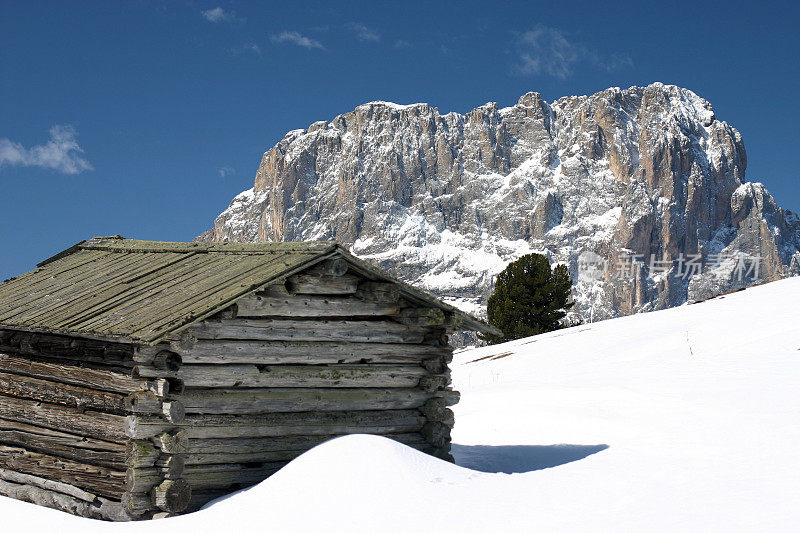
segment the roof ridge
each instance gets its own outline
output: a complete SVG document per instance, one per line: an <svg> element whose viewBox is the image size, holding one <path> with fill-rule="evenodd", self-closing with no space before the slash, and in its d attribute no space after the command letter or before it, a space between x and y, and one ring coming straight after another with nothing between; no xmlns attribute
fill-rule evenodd
<svg viewBox="0 0 800 533"><path fill-rule="evenodd" d="M116 251L136 253L226 253L259 254L295 252L305 252L322 253L333 251L339 245L334 241L294 241L251 243L227 242L208 242L198 241L188 242L166 241L155 241L132 239L126 239L119 236L111 237L95 237L76 245L77 249Z"/></svg>

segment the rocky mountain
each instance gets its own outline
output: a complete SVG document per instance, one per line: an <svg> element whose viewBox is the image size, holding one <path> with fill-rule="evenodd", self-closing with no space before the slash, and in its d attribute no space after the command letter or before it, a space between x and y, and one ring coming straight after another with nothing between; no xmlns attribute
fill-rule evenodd
<svg viewBox="0 0 800 533"><path fill-rule="evenodd" d="M800 220L796 214L782 210L762 184L745 182L746 154L740 132L716 117L710 103L689 90L657 83L646 87L612 88L590 96L565 97L548 104L536 93L524 94L512 108L488 103L465 114L440 112L426 104L401 105L373 101L339 116L290 133L264 154L252 189L239 194L200 239L217 241L338 240L358 255L468 311L481 313L495 276L510 261L530 252L545 252L553 262L567 263L574 278L575 312L587 321L670 307L754 283L800 274Z"/></svg>

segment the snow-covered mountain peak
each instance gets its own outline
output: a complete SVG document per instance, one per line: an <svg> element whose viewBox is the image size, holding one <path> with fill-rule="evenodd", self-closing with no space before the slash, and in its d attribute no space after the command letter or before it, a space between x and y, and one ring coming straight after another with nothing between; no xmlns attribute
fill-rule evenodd
<svg viewBox="0 0 800 533"><path fill-rule="evenodd" d="M563 97L549 104L536 92L525 93L513 106L502 108L492 101L463 114L443 114L427 104L402 105L373 101L352 111L290 133L264 155L252 190L238 196L201 239L243 241L334 239L352 247L356 253L467 310L478 312L491 290L493 277L510 261L535 250L569 266L575 282L576 312L588 321L677 305L762 280L775 279L800 272L800 224L797 217L780 209L763 186L745 183L746 154L740 133L730 125L717 119L709 102L689 90L656 82L645 87L611 88L589 96ZM602 257L607 267L603 279L588 284L578 282L578 256L589 251ZM739 278L733 265L742 254L760 261L757 278ZM702 267L683 267L690 256Z"/></svg>

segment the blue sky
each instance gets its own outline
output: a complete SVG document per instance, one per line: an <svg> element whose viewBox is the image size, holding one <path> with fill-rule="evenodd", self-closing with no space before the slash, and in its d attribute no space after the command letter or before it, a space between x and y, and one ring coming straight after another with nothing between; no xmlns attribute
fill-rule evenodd
<svg viewBox="0 0 800 533"><path fill-rule="evenodd" d="M525 91L538 91L549 101L565 95L590 94L611 86L626 87L660 81L690 88L713 103L717 117L732 124L742 133L748 153L748 180L763 181L784 208L800 211L797 158L800 116L799 8L785 4L718 2L508 2L319 2L62 2L0 1L0 280L29 270L38 261L87 237L113 234L157 240L189 240L209 227L234 195L251 186L261 155L289 131L346 112L367 101L428 102L443 111L465 112L490 100L511 106Z"/></svg>

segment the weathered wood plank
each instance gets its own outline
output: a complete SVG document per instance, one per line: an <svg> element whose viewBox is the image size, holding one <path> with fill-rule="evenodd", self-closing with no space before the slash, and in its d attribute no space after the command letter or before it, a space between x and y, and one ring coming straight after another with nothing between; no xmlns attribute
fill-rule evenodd
<svg viewBox="0 0 800 533"><path fill-rule="evenodd" d="M0 442L9 445L23 447L30 450L74 460L81 463L94 464L120 469L124 468L124 457L125 447L121 444L75 435L52 429L44 428L23 423L0 419Z"/></svg>
<svg viewBox="0 0 800 533"><path fill-rule="evenodd" d="M233 464L213 465L196 465L187 467L184 473L184 478L194 490L202 491L233 486L244 487L259 483L285 466L287 462L282 460L281 462L265 463L257 467L248 467L244 465Z"/></svg>
<svg viewBox="0 0 800 533"><path fill-rule="evenodd" d="M126 417L97 411L87 411L70 407L44 403L0 395L0 417L9 420L36 425L93 438L117 442L125 438L125 423Z"/></svg>
<svg viewBox="0 0 800 533"><path fill-rule="evenodd" d="M213 464L237 464L289 461L323 442L337 436L316 436L287 437L271 439L231 439L191 440L189 445L196 449L203 449L206 453L187 452L183 457L186 465ZM431 445L418 433L403 433L401 434L388 434L384 436L420 450L427 451ZM156 465L167 464L163 458L157 461Z"/></svg>
<svg viewBox="0 0 800 533"><path fill-rule="evenodd" d="M117 393L103 391L19 375L0 372L0 394L79 408L87 408L107 412L121 414L125 413L124 395Z"/></svg>
<svg viewBox="0 0 800 533"><path fill-rule="evenodd" d="M360 278L354 275L347 275L337 276L310 274L297 274L288 278L285 285L287 290L292 294L331 295L353 294L357 291Z"/></svg>
<svg viewBox="0 0 800 533"><path fill-rule="evenodd" d="M167 377L181 380L186 387L221 388L267 388L290 387L339 387L343 388L366 387L416 387L420 380L429 373L422 366L400 365L352 365L348 364L327 366L320 365L202 365L187 364L182 366L178 371L166 373L162 370L147 366L136 366L133 371L134 375L143 378L152 378L166 374Z"/></svg>
<svg viewBox="0 0 800 533"><path fill-rule="evenodd" d="M232 415L188 415L185 420L177 424L189 439L198 439L276 437L299 435L337 435L355 433L381 434L414 432L420 430L426 419L415 409L402 410L360 411L351 412L343 411L292 413L274 413L259 415L236 416ZM128 416L126 432L131 438L140 439L152 438L175 428L158 417L136 416Z"/></svg>
<svg viewBox="0 0 800 533"><path fill-rule="evenodd" d="M0 446L0 467L7 468L15 471L70 484L89 491L95 494L112 498L120 498L124 489L125 472L114 471L105 467L93 465L88 465L48 455L8 446Z"/></svg>
<svg viewBox="0 0 800 533"><path fill-rule="evenodd" d="M189 327L187 331L199 339L263 340L282 341L336 341L394 343L423 343L428 332L425 328L414 328L388 320L326 320L246 319L208 320Z"/></svg>
<svg viewBox="0 0 800 533"><path fill-rule="evenodd" d="M134 349L133 345L85 339L31 332L14 331L3 340L0 340L0 352L11 354L18 354L59 359L73 362L77 361L96 364L101 366L120 367L132 366L133 362L131 359Z"/></svg>
<svg viewBox="0 0 800 533"><path fill-rule="evenodd" d="M170 349L180 354L184 365L193 364L314 364L375 363L381 364L404 363L418 364L422 361L439 357L452 357L452 348L422 344L412 344L341 342L225 340L196 340L187 344L176 342L170 343ZM153 355L148 350L143 349L134 357L138 364L150 364Z"/></svg>
<svg viewBox="0 0 800 533"><path fill-rule="evenodd" d="M332 258L318 263L304 272L316 275L333 276L342 276L348 272L349 267L347 261L341 258Z"/></svg>
<svg viewBox="0 0 800 533"><path fill-rule="evenodd" d="M389 409L406 409L420 407L431 395L421 389L401 388L355 388L351 389L339 388L275 388L271 389L187 389L181 396L181 401L188 414L249 414L275 412L332 411L347 410L351 411Z"/></svg>
<svg viewBox="0 0 800 533"><path fill-rule="evenodd" d="M5 496L51 508L87 518L112 521L127 521L132 520L120 502L101 498L92 503L59 492L41 488L28 484L21 484L0 480L0 495Z"/></svg>
<svg viewBox="0 0 800 533"><path fill-rule="evenodd" d="M107 391L128 394L145 389L147 384L132 378L130 374L86 368L78 366L65 364L58 364L0 353L0 371L74 385Z"/></svg>
<svg viewBox="0 0 800 533"><path fill-rule="evenodd" d="M88 492L75 486L50 479L46 479L28 474L21 473L0 467L0 479L10 482L31 485L39 488L53 491L68 495L81 500L91 503L98 501L98 497L94 494Z"/></svg>
<svg viewBox="0 0 800 533"><path fill-rule="evenodd" d="M374 302L393 303L398 304L400 296L400 289L395 283L365 281L361 281L355 295L356 297L365 301Z"/></svg>
<svg viewBox="0 0 800 533"><path fill-rule="evenodd" d="M403 308L394 319L399 322L409 326L422 327L440 327L446 325L447 319L445 313L441 309L433 308Z"/></svg>
<svg viewBox="0 0 800 533"><path fill-rule="evenodd" d="M318 296L306 296L300 295L285 297L272 297L260 294L247 296L237 301L237 309L236 316L241 317L355 317L388 316L399 314L399 306L395 303L371 302L352 297Z"/></svg>

